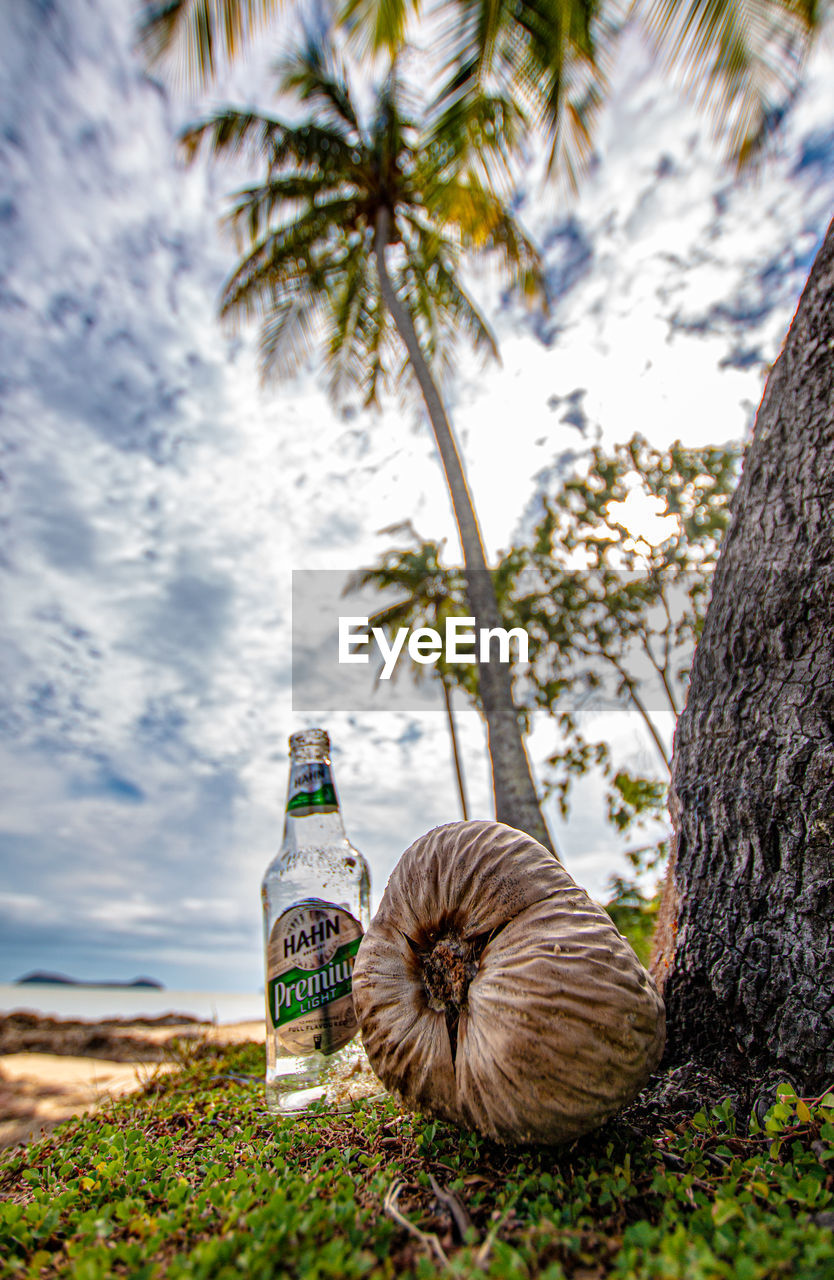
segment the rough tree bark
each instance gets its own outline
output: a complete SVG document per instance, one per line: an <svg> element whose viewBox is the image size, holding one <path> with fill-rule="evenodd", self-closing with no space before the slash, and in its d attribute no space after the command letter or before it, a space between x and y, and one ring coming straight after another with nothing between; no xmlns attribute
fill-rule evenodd
<svg viewBox="0 0 834 1280"><path fill-rule="evenodd" d="M668 1006L668 1064L694 1060L760 1078L778 1071L812 1093L834 1084L834 226L832 222L809 278L783 350L770 375L746 457L714 583L703 634L696 652L688 701L676 730L672 780L672 812L676 838L653 964Z"/></svg>

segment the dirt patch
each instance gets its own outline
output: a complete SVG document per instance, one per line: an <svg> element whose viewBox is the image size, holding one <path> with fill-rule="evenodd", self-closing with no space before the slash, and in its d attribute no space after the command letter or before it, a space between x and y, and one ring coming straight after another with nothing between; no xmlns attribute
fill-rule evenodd
<svg viewBox="0 0 834 1280"><path fill-rule="evenodd" d="M173 1014L151 1019L107 1019L95 1021L60 1019L29 1012L0 1015L0 1148L39 1136L70 1116L94 1111L110 1098L141 1088L154 1076L176 1068L177 1064L214 1046L265 1039L262 1021L218 1026L185 1015Z"/></svg>
<svg viewBox="0 0 834 1280"><path fill-rule="evenodd" d="M166 1056L165 1044L175 1037L199 1037L209 1025L187 1015L174 1014L152 1019L107 1019L91 1021L56 1018L26 1011L0 1015L0 1055L31 1053L100 1058L118 1062L147 1061L164 1061Z"/></svg>

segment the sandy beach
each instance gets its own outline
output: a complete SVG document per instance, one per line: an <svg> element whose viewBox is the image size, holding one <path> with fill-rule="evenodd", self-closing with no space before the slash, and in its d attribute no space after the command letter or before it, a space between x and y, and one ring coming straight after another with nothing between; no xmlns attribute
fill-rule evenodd
<svg viewBox="0 0 834 1280"><path fill-rule="evenodd" d="M163 1020L125 1023L117 1021L87 1022L55 1019L32 1014L0 1015L0 1148L29 1140L71 1116L96 1110L107 1100L138 1089L157 1074L175 1070L176 1044L191 1040L219 1044L264 1041L265 1031L263 1020L219 1025L191 1020L180 1024Z"/></svg>

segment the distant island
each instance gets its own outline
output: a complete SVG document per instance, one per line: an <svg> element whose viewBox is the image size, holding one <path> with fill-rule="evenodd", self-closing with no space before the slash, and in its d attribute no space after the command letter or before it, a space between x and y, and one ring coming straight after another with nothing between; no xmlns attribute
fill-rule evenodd
<svg viewBox="0 0 834 1280"><path fill-rule="evenodd" d="M38 984L43 985L69 985L83 987L110 988L138 988L164 990L163 984L155 980L145 977L138 977L130 981L89 981L77 980L66 975L40 971L34 971L16 980L14 985Z"/></svg>

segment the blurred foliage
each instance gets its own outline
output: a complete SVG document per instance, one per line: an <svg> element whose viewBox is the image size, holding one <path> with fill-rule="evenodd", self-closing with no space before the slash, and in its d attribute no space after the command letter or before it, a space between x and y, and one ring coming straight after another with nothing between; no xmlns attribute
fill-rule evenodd
<svg viewBox="0 0 834 1280"><path fill-rule="evenodd" d="M350 576L343 594L371 585L382 593L397 593L398 600L382 608L369 618L369 626L383 627L389 637L403 626L411 630L428 627L443 635L446 619L451 616L459 616L466 611L466 583L463 568L444 565L442 559L445 542L421 538L409 520L381 530L380 534L407 538L412 545L408 547L395 546L384 551L374 565ZM411 671L417 680L431 672L445 683L457 685L473 698L477 698L477 670L475 666L449 666L442 651L428 664L412 663Z"/></svg>
<svg viewBox="0 0 834 1280"><path fill-rule="evenodd" d="M435 25L428 78L438 86L432 113L448 125L469 130L472 107L485 94L499 93L511 100L548 141L551 170L575 185L592 155L595 122L607 91L619 35L637 18L652 38L662 61L710 115L739 167L759 156L773 137L797 95L808 54L830 11L828 0L748 0L743 6L732 0L607 0L520 0L497 4L492 0L447 0L432 12ZM172 63L190 88L209 84L222 66L237 56L251 38L264 34L277 15L293 8L284 0L142 0L139 40L150 63ZM336 0L332 7L319 9L319 20L347 31L355 48L369 63L378 52L392 58L420 33L422 7L417 0Z"/></svg>
<svg viewBox="0 0 834 1280"><path fill-rule="evenodd" d="M549 758L547 785L567 817L572 782L595 767L607 778L607 818L620 833L645 824L664 810L671 744L662 723L678 715L683 705L694 647L702 628L721 538L729 520L729 504L741 456L736 446L689 449L678 443L657 450L637 434L608 454L596 445L579 463L579 469L542 500L542 510L527 540L508 551L496 575L506 624L524 626L530 638L530 664L517 680L517 697L555 719L561 743ZM614 708L630 709L642 723L656 757L660 776L642 777L614 759L608 741L586 736L589 715Z"/></svg>
<svg viewBox="0 0 834 1280"><path fill-rule="evenodd" d="M643 965L648 967L652 943L661 897L658 889L650 899L644 896L634 879L615 875L610 877L608 889L612 896L603 906L620 932L628 941Z"/></svg>

